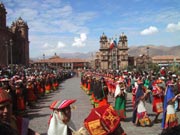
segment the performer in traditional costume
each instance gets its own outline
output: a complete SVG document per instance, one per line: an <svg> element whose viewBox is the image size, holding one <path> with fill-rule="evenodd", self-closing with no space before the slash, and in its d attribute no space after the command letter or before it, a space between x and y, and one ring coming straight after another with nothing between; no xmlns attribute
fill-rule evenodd
<svg viewBox="0 0 180 135"><path fill-rule="evenodd" d="M42 98L40 97L44 96L44 92L45 92L42 84L42 80L39 76L36 80L37 87L38 93L38 97Z"/></svg>
<svg viewBox="0 0 180 135"><path fill-rule="evenodd" d="M55 101L50 105L50 109L54 110L53 111L53 113L51 114L49 122L48 135L71 135L72 133L72 131L68 125L67 125L71 118L71 110L70 105L76 101L77 100L65 100L61 101L59 100L60 101Z"/></svg>
<svg viewBox="0 0 180 135"><path fill-rule="evenodd" d="M69 99L67 100L57 100L53 102L50 106L51 107L49 108L53 110L53 112L50 117L49 122L48 135L70 135L74 134L73 135L77 133L78 132L82 133L82 135L86 135L83 132L82 127L79 131L75 131L75 129L69 125L69 124L71 120L71 109L70 105L74 103L76 100Z"/></svg>
<svg viewBox="0 0 180 135"><path fill-rule="evenodd" d="M151 121L148 116L145 106L145 101L147 96L149 92L143 85L143 83L141 79L140 79L138 83L138 89L136 93L136 101L135 106L133 112L133 123L137 126L139 125L144 127L145 126L149 126L151 125Z"/></svg>
<svg viewBox="0 0 180 135"><path fill-rule="evenodd" d="M138 87L137 81L136 80L132 86L132 103L133 109L135 107L136 95L136 94Z"/></svg>
<svg viewBox="0 0 180 135"><path fill-rule="evenodd" d="M99 102L99 106L97 107L103 106L108 104L108 88L105 82L105 79L103 77L100 79L101 83L101 87L103 95L102 101L101 99Z"/></svg>
<svg viewBox="0 0 180 135"><path fill-rule="evenodd" d="M102 78L96 78L94 92L94 107L98 107L108 104L107 99L107 92L106 91L108 90L106 85L104 81L104 78L100 77Z"/></svg>
<svg viewBox="0 0 180 135"><path fill-rule="evenodd" d="M17 111L18 114L23 113L24 113L24 112L26 109L26 107L24 99L23 90L21 86L22 86L22 80L17 80L15 83L15 90L16 96L17 102L16 100L17 104L17 109L18 113Z"/></svg>
<svg viewBox="0 0 180 135"><path fill-rule="evenodd" d="M163 76L166 76L166 70L163 66L160 70L160 74Z"/></svg>
<svg viewBox="0 0 180 135"><path fill-rule="evenodd" d="M170 128L174 127L178 125L178 119L175 111L174 104L174 103L177 99L178 98L180 97L180 94L177 94L176 97L173 91L173 84L171 83L169 83L165 92L164 102L163 111L162 127L164 129Z"/></svg>
<svg viewBox="0 0 180 135"><path fill-rule="evenodd" d="M178 93L180 93L180 77L179 75L177 82ZM178 107L177 111L180 111L180 99L178 99Z"/></svg>
<svg viewBox="0 0 180 135"><path fill-rule="evenodd" d="M45 81L45 93L48 94L51 92L51 88L53 87L51 87L52 83L51 85L50 75L48 74Z"/></svg>
<svg viewBox="0 0 180 135"><path fill-rule="evenodd" d="M59 85L57 78L57 76L56 75L52 75L52 79L51 77L52 81L52 84L53 90L57 90Z"/></svg>
<svg viewBox="0 0 180 135"><path fill-rule="evenodd" d="M27 101L29 106L32 107L34 106L37 99L37 98L34 93L34 87L31 79L29 79L27 83L26 90L27 88Z"/></svg>
<svg viewBox="0 0 180 135"><path fill-rule="evenodd" d="M2 90L6 91L11 97L13 105L13 113L15 114L17 111L17 97L15 92L10 85L10 82L9 81L11 80L6 77L4 78L3 78L0 80L2 85Z"/></svg>
<svg viewBox="0 0 180 135"><path fill-rule="evenodd" d="M125 107L126 105L126 98L124 90L125 92L125 85L123 81L121 81L123 80L119 81L119 83L117 83L115 92L114 97L115 95L115 107L114 107L121 119L125 119L126 117Z"/></svg>
<svg viewBox="0 0 180 135"><path fill-rule="evenodd" d="M87 129L90 135L126 135L126 134L123 129L120 123L120 118L117 113L112 106L107 104L107 105L102 106L97 108L93 108L87 118L85 118L84 123L85 128Z"/></svg>
<svg viewBox="0 0 180 135"><path fill-rule="evenodd" d="M162 80L158 79L160 80L157 80L155 85L154 86L152 92L153 98L152 109L154 113L155 111L156 115L154 121L154 123L157 123L161 120L158 120L158 118L159 114L163 112L163 108L164 94L165 89L164 88L162 82L163 84Z"/></svg>
<svg viewBox="0 0 180 135"><path fill-rule="evenodd" d="M94 94L95 88L96 78L94 77L92 77L90 84L90 94L89 92L90 96L90 101L93 106L94 107L95 107L95 103L94 102L95 98Z"/></svg>
<svg viewBox="0 0 180 135"><path fill-rule="evenodd" d="M91 87L90 89L91 85L91 76L89 74L87 77L87 92L85 92L89 95L90 95L90 91Z"/></svg>

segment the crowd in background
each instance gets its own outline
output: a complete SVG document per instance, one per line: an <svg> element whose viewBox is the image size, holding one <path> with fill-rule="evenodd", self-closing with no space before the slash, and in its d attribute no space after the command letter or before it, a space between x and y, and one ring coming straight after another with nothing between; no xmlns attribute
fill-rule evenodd
<svg viewBox="0 0 180 135"><path fill-rule="evenodd" d="M109 104L108 99L108 95L110 95L116 100L113 106L122 121L126 119L126 107L127 93L132 94L132 103L133 107L132 116L132 121L135 126L141 126L143 127L148 126L152 126L156 123L161 123L161 127L163 130L162 134L166 134L166 132L170 129L176 128L178 125L178 118L176 112L180 110L180 76L176 74L164 67L163 67L156 73L153 71L144 71L138 72L134 70L132 71L123 70L123 71L116 70L116 71L111 70L107 71L98 71L88 70L83 72L81 76L81 86L86 92L89 96L91 102L94 108L97 108ZM152 106L152 111L154 112L155 116L153 120L150 119L145 105L148 101ZM160 114L162 114L162 118L159 117Z"/></svg>
<svg viewBox="0 0 180 135"><path fill-rule="evenodd" d="M96 110L96 115L105 114L110 117L99 119L105 124L95 127L98 128L103 125L104 132L108 132L110 134L117 132L126 135L120 124L120 121L126 121L126 110L127 94L131 94L133 111L132 112L132 121L135 126L153 126L153 124L161 122L161 127L163 130L162 134L166 134L173 129L173 133L178 132L178 119L176 112L180 110L180 76L170 71L166 68L162 67L158 73L151 71L142 71L140 72L135 70L131 71L123 70L108 70L104 71L96 70L81 70L81 87L88 95L91 103ZM17 124L16 128L12 127L18 131L22 130L24 126L22 123L26 121L23 116L26 115L28 109L36 107L37 100L44 97L49 93L57 90L61 82L64 80L74 76L76 72L69 70L56 69L51 67L37 66L26 67L16 65L9 67L0 66L0 117L2 117L0 121L0 125L3 125L4 121L11 127L12 122L7 121L7 116L3 114L7 109L12 107L12 112L10 108L9 112ZM150 119L145 105L148 101L152 106L152 111L156 114L153 120ZM89 132L93 132L90 127L90 124L93 118L85 118L85 127ZM115 100L114 105L111 105L108 100L109 95ZM28 130L31 134L39 134L29 129ZM160 114L162 114L162 118L158 118ZM111 117L111 121L107 119ZM113 124L111 128L109 124ZM97 128L96 132L99 132Z"/></svg>
<svg viewBox="0 0 180 135"><path fill-rule="evenodd" d="M39 135L35 131L28 129L28 120L27 110L30 109L37 107L37 101L41 98L45 98L46 94L47 94L56 90L57 90L61 82L66 79L73 77L75 74L75 72L70 70L54 69L54 68L39 66L24 67L24 66L15 65L10 67L0 66L0 118L0 123L1 127L4 126L7 128L1 128L1 132L2 134L6 134L8 135L7 131L10 131L9 128L15 129L19 135L25 135L26 133L34 135L36 134ZM25 132L25 128L26 130L27 128L29 132Z"/></svg>

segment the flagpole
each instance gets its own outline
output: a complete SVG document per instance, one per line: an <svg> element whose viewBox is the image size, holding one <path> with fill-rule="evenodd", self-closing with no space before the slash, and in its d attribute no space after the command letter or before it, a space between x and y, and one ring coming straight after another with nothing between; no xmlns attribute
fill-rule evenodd
<svg viewBox="0 0 180 135"><path fill-rule="evenodd" d="M111 50L111 60L112 64L111 62L112 66L111 64L113 70L113 52L111 48L110 52ZM112 41L114 39L111 39L111 43Z"/></svg>
<svg viewBox="0 0 180 135"><path fill-rule="evenodd" d="M117 59L118 60L117 58L118 54L117 55L118 50L117 52L118 48L117 45L118 47L117 38L117 34L115 34L115 38L116 48L116 70L118 65Z"/></svg>

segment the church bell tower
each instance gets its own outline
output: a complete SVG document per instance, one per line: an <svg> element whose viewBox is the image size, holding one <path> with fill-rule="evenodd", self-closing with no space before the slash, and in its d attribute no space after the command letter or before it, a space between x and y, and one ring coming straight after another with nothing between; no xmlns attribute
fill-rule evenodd
<svg viewBox="0 0 180 135"><path fill-rule="evenodd" d="M6 28L6 15L7 13L3 3L0 2L0 28Z"/></svg>

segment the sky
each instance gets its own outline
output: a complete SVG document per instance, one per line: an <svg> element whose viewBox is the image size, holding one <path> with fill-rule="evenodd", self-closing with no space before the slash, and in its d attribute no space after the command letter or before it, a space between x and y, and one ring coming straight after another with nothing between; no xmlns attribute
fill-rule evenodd
<svg viewBox="0 0 180 135"><path fill-rule="evenodd" d="M124 32L128 39L128 46L153 45L175 46L180 44L180 0L0 0L5 6L7 13L7 26L11 26L12 22L17 20L20 16L27 23L29 28L30 54L30 58L42 58L44 53L47 56L52 56L56 53L58 56L62 53L68 53L81 52L85 53L98 51L100 47L99 41L103 33L109 38L118 38Z"/></svg>

